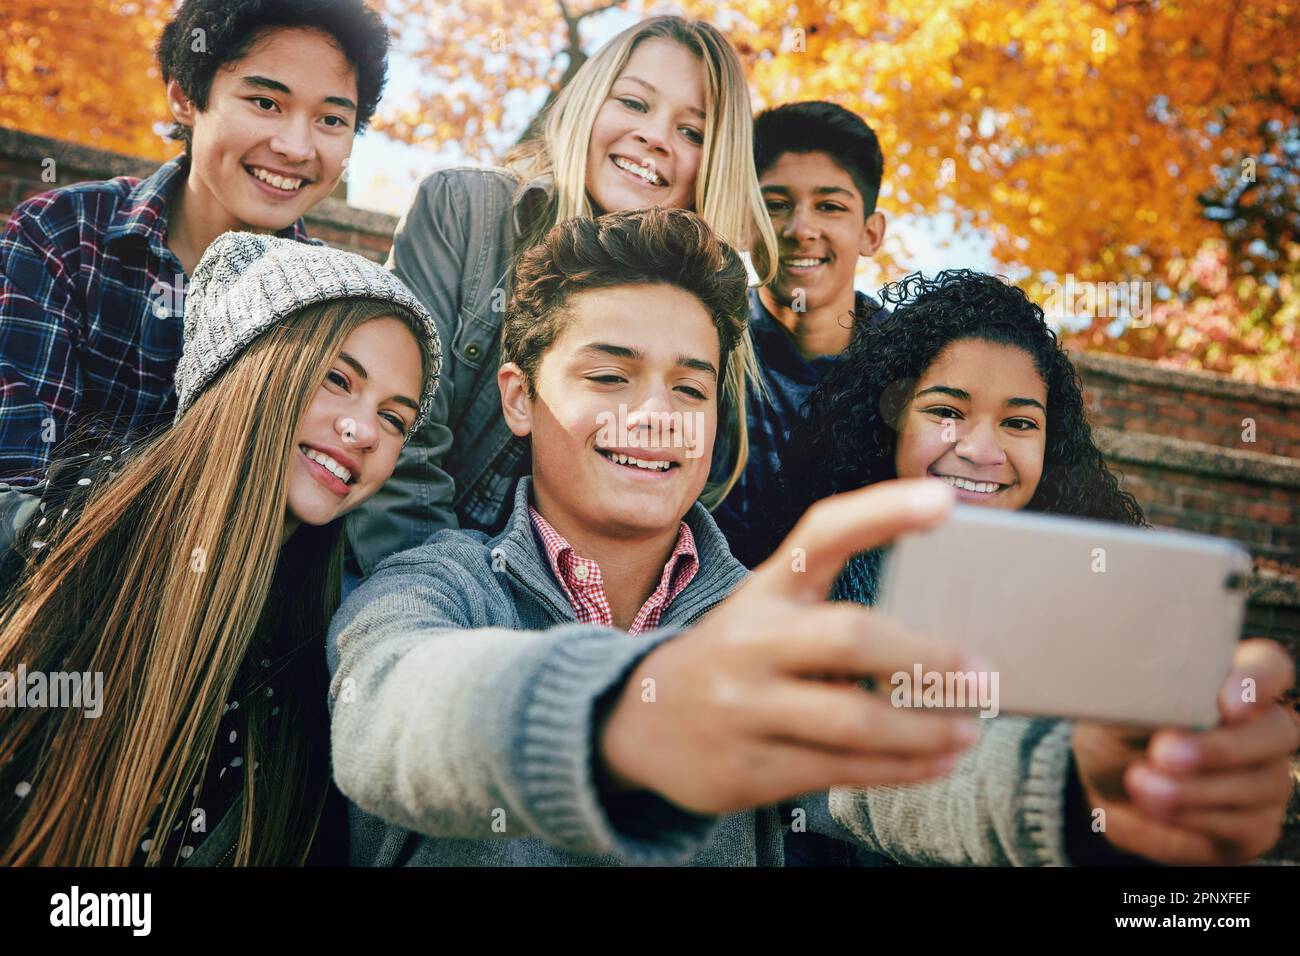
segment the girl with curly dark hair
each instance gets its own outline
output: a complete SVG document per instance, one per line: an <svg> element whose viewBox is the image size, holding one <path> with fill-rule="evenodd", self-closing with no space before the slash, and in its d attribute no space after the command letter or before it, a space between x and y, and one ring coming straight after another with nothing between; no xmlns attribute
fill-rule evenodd
<svg viewBox="0 0 1300 956"><path fill-rule="evenodd" d="M1121 490L1094 443L1085 415L1081 383L1068 357L1045 322L1042 309L997 276L952 269L929 281L918 273L886 287L881 294L895 309L886 320L856 328L848 349L811 395L804 419L792 438L792 453L785 465L786 509L775 530L784 533L811 502L830 495L894 478L935 476L954 487L959 502L1013 510L1024 509L1145 526L1142 510L1132 495ZM838 596L874 602L877 552L850 561L836 588Z"/></svg>

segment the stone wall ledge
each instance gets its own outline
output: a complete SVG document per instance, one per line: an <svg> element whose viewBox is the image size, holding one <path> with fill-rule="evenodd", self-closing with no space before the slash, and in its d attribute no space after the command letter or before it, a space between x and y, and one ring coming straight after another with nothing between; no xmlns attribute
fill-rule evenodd
<svg viewBox="0 0 1300 956"><path fill-rule="evenodd" d="M1072 351L1070 357L1083 378L1100 377L1146 385L1178 392L1192 392L1232 400L1300 409L1300 389L1247 383L1213 372L1168 368L1147 360L1129 358L1103 353Z"/></svg>
<svg viewBox="0 0 1300 956"><path fill-rule="evenodd" d="M1220 447L1168 436L1129 432L1107 427L1095 427L1092 432L1097 446L1107 458L1119 463L1128 462L1213 477L1234 479L1294 489L1300 487L1300 460L1280 456Z"/></svg>

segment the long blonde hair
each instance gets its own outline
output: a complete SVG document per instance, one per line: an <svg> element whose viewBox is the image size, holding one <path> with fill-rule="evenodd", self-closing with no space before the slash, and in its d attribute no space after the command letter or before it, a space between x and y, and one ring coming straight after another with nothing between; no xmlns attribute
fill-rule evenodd
<svg viewBox="0 0 1300 956"><path fill-rule="evenodd" d="M764 284L773 278L778 258L778 243L759 188L753 157L751 107L743 70L735 51L717 28L704 21L692 21L676 16L657 16L633 25L602 46L579 70L548 107L539 137L518 145L503 161L524 185L547 176L555 183L545 206L529 219L516 250L516 257L537 243L557 222L577 216L591 217L594 212L586 189L587 155L596 115L637 46L648 39L673 40L702 60L706 75L704 140L700 168L696 178L693 209L710 227L737 250L751 250L754 268ZM752 342L747 331L730 366L722 390L725 427L734 434L736 458L724 483L707 487L701 499L710 509L719 505L744 471L748 456L746 389L748 382L762 383Z"/></svg>
<svg viewBox="0 0 1300 956"><path fill-rule="evenodd" d="M418 319L391 303L349 298L305 307L261 335L209 385L174 426L147 441L93 488L79 517L54 535L0 610L0 669L102 673L104 711L94 720L73 709L16 709L0 711L0 792L10 795L0 819L0 865L128 865L147 827L156 827L146 864L162 862L170 821L188 817L228 700L248 682L245 660L274 662L276 697L256 694L239 709L244 762L243 810L234 865L290 865L303 863L319 823L328 783L328 734L323 638L340 596L342 522L300 527L282 548L288 475L297 427L350 331L372 318L395 315L420 336ZM24 799L13 800L20 782L31 787Z"/></svg>

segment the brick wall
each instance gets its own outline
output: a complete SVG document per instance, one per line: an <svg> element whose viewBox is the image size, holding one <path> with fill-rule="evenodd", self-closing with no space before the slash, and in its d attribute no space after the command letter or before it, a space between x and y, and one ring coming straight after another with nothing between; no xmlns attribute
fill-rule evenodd
<svg viewBox="0 0 1300 956"><path fill-rule="evenodd" d="M1076 364L1089 391L1089 408L1094 424L1153 435L1165 435L1226 449L1300 460L1300 390L1249 385L1213 373L1184 371L1158 367L1149 362L1091 353L1077 356Z"/></svg>
<svg viewBox="0 0 1300 956"><path fill-rule="evenodd" d="M1145 362L1092 354L1077 354L1074 359L1081 375L1099 447L1146 510L1153 524L1225 536L1240 541L1260 560L1252 583L1248 625L1252 632L1281 639L1300 657L1300 500L1300 391L1252 386L1211 374L1164 369ZM26 197L60 185L118 175L146 176L156 167L154 163L0 128L0 216ZM381 261L386 255L396 223L392 216L354 209L338 198L323 201L306 219L311 233L327 242ZM55 160L56 181L41 181L46 158ZM1254 442L1243 439L1243 418L1254 421Z"/></svg>
<svg viewBox="0 0 1300 956"><path fill-rule="evenodd" d="M1250 385L1210 373L1165 369L1146 362L1099 354L1075 354L1096 439L1111 465L1145 509L1152 524L1231 538L1245 545L1257 559L1246 623L1251 632L1281 640L1300 660L1300 390Z"/></svg>

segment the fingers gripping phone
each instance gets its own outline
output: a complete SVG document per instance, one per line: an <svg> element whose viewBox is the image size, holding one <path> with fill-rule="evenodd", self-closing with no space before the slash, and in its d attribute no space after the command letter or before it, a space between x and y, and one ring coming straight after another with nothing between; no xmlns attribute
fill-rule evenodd
<svg viewBox="0 0 1300 956"><path fill-rule="evenodd" d="M1070 717L1141 726L1209 727L1218 723L1217 693L1229 670L1244 618L1246 579L1252 563L1247 552L1231 541L1183 532L1145 529L1061 516L957 506L948 520L936 528L900 539L885 555L881 571L879 611L983 659L997 674L999 712Z"/></svg>

